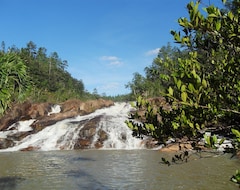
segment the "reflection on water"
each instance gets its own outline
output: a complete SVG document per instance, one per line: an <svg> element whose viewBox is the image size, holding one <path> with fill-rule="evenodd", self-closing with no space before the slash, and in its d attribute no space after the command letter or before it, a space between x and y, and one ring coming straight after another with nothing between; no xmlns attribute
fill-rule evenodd
<svg viewBox="0 0 240 190"><path fill-rule="evenodd" d="M20 183L21 180L25 180L23 178L17 177L1 177L0 180L0 189L3 190L8 190L15 189L18 183Z"/></svg>
<svg viewBox="0 0 240 190"><path fill-rule="evenodd" d="M162 157L170 158L171 156L157 151L145 150L87 150L83 151L63 151L41 152L22 152L0 153L0 190L31 190L33 189L38 190L46 189L44 190L89 189L107 190L118 189L144 189L153 190L162 189L166 190L175 189L197 189L202 190L215 189L219 190L224 189L238 189L240 188L229 180L239 166L240 162L236 159L230 159L231 155L213 156L203 158L193 155L188 163L172 165L168 166L160 163Z"/></svg>

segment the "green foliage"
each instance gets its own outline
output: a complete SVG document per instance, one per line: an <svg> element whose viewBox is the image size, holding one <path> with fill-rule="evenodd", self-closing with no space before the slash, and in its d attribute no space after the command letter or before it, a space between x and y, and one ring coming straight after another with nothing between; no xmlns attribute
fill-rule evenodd
<svg viewBox="0 0 240 190"><path fill-rule="evenodd" d="M159 95L164 96L167 104L172 108L167 110L160 106L156 110L150 108L155 106L148 104L143 104L144 100L137 98L137 107L141 110L143 105L145 108L144 122L148 124L153 124L154 128L144 127L152 132L148 134L161 138L165 135L172 136L186 135L189 136L196 136L200 130L216 123L223 123L226 125L238 126L240 118L240 32L239 17L240 11L239 7L234 7L239 11L233 11L223 12L213 5L209 6L204 9L206 13L202 14L199 10L199 3L190 2L187 6L189 18L180 18L178 22L183 31L170 31L176 43L181 44L181 53L177 53L178 57L174 56L167 56L162 59L155 58L160 67L151 67L150 72L147 72L148 78L153 77L158 82L160 79L163 89L158 88ZM214 145L214 137L209 137L208 141L210 146ZM160 115L162 117L161 121L157 120Z"/></svg>
<svg viewBox="0 0 240 190"><path fill-rule="evenodd" d="M235 153L234 153L235 155L238 150L239 152L240 146L240 134L239 130L232 128L231 131L233 135L235 135L234 141L233 144L235 149Z"/></svg>
<svg viewBox="0 0 240 190"><path fill-rule="evenodd" d="M235 183L240 184L240 174L239 170L236 170L236 174L231 177L231 181Z"/></svg>
<svg viewBox="0 0 240 190"><path fill-rule="evenodd" d="M239 131L235 129L231 129L232 133L236 136L237 141L240 143L240 132Z"/></svg>
<svg viewBox="0 0 240 190"><path fill-rule="evenodd" d="M38 47L31 41L23 48L19 49L14 46L7 48L9 52L5 52L5 43L2 41L2 50L0 50L0 116L13 103L26 100L27 98L33 101L40 102L47 102L57 103L73 98L80 98L81 100L94 99L102 97L96 93L91 94L91 93L85 91L83 81L73 78L66 70L68 64L66 60L61 60L56 51L47 56L47 49L43 47ZM104 98L120 101L132 100L130 95L120 95L115 97L110 97L104 96Z"/></svg>
<svg viewBox="0 0 240 190"><path fill-rule="evenodd" d="M213 148L216 149L216 145L218 142L217 136L215 135L211 136L210 134L210 136L206 134L204 136L205 142L205 146L209 148Z"/></svg>
<svg viewBox="0 0 240 190"><path fill-rule="evenodd" d="M239 88L240 80L239 76L240 72L239 65L239 53L240 49L239 44L239 26L238 22L239 14L234 15L231 11L225 15L217 8L213 6L205 8L207 15L205 18L198 9L198 3L189 2L188 6L190 20L183 18L179 19L179 23L183 28L183 35L178 32L172 32L176 41L187 47L191 50L188 58L179 58L178 62L179 66L178 70L172 73L175 85L172 87L174 90L174 96L172 91L166 95L182 105L176 109L182 109L186 113L190 111L191 114L185 114L187 118L185 122L180 119L179 121L184 123L188 123L191 128L191 124L197 129L196 124L200 125L204 125L205 121L209 123L219 121L227 116L228 117L236 117L235 114L239 114L239 99ZM194 122L190 117L194 117ZM199 119L199 116L205 120Z"/></svg>
<svg viewBox="0 0 240 190"><path fill-rule="evenodd" d="M11 104L13 102L22 100L27 96L30 89L30 82L29 77L27 73L26 66L21 58L15 54L11 53L6 53L8 54L1 55L0 60L0 110L0 114L4 114L3 113Z"/></svg>
<svg viewBox="0 0 240 190"><path fill-rule="evenodd" d="M25 48L18 49L14 45L12 48L8 48L10 53L16 56L20 59L24 61L26 71L32 84L32 89L31 93L30 98L35 101L48 101L55 102L64 101L71 98L83 98L88 95L84 90L84 86L83 82L72 77L66 70L68 64L66 60L61 60L56 52L54 52L47 56L47 49L43 47L38 48L31 40ZM4 55L6 54L4 51L0 52ZM11 68L11 65L7 66Z"/></svg>
<svg viewBox="0 0 240 190"><path fill-rule="evenodd" d="M136 98L139 94L143 94L146 91L147 87L146 80L143 76L138 73L134 73L134 76L132 82L129 82L126 86L126 88L130 88L132 91L132 95Z"/></svg>
<svg viewBox="0 0 240 190"><path fill-rule="evenodd" d="M160 48L158 55L153 61L151 65L145 68L146 77L144 77L138 73L134 73L133 80L126 85L126 87L130 89L132 93L135 98L141 95L145 97L150 97L159 96L160 91L165 91L166 88L173 82L170 77L171 73L177 66L175 61L177 60L179 56L183 56L187 53L183 51L182 52L177 48L171 46L169 42L167 45Z"/></svg>

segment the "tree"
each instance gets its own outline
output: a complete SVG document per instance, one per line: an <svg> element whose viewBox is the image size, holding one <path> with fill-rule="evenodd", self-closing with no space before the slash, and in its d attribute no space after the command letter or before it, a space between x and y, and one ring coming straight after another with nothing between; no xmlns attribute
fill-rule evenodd
<svg viewBox="0 0 240 190"><path fill-rule="evenodd" d="M0 114L3 114L5 110L9 107L12 102L24 99L30 89L31 85L29 76L28 75L26 70L26 66L23 61L20 57L13 53L7 53L0 57L0 74L1 78L0 83Z"/></svg>
<svg viewBox="0 0 240 190"><path fill-rule="evenodd" d="M146 79L140 74L136 72L135 74L134 72L134 76L132 82L129 82L126 86L126 88L130 88L132 92L135 97L140 94L143 95L145 92L146 94L147 89L146 84Z"/></svg>
<svg viewBox="0 0 240 190"><path fill-rule="evenodd" d="M240 7L240 1L238 0L227 0L225 5L226 5L227 10L225 11L232 11L235 15Z"/></svg>
<svg viewBox="0 0 240 190"><path fill-rule="evenodd" d="M31 41L27 43L27 48L26 48L30 56L35 56L36 54L36 46L37 48L36 44L35 44Z"/></svg>
<svg viewBox="0 0 240 190"><path fill-rule="evenodd" d="M146 80L148 84L148 89L150 92L150 96L158 96L160 92L165 90L169 85L173 83L174 82L169 79L171 79L169 76L175 68L176 70L178 66L176 63L177 63L177 59L181 56L182 58L184 55L184 51L180 51L180 49L175 47L172 47L168 42L167 46L163 46L159 51L158 56L154 59L152 64L150 67L146 67L145 70L146 76Z"/></svg>
<svg viewBox="0 0 240 190"><path fill-rule="evenodd" d="M1 45L2 50L1 50L4 54L5 52L5 42L3 41L2 40Z"/></svg>
<svg viewBox="0 0 240 190"><path fill-rule="evenodd" d="M177 137L186 135L193 136L197 135L199 130L221 123L223 125L235 126L239 128L240 114L240 24L239 17L240 11L239 7L234 7L238 10L234 12L230 11L226 13L213 5L209 6L204 9L207 14L203 14L198 10L199 3L190 2L187 6L189 14L189 18L181 18L177 21L182 29L180 32L174 31L171 32L176 42L184 48L187 53L176 59L170 58L163 60L159 59L160 65L167 65L159 75L159 77L167 82L172 81L167 90L160 92L165 97L167 104L171 106L171 110L167 110L160 107L155 114L153 107L149 102L139 98L137 105L146 106L145 120L148 122L144 126L148 133L158 137L162 137L164 132L168 136ZM162 116L162 121L151 119L157 118L158 114Z"/></svg>

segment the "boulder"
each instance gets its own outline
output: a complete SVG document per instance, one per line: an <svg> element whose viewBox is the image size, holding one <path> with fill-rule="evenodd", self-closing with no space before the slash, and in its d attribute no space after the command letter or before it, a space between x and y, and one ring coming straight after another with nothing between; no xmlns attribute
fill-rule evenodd
<svg viewBox="0 0 240 190"><path fill-rule="evenodd" d="M80 110L83 110L83 106L84 102L78 99L70 99L72 100L68 100L60 104L61 108L61 111L62 113L67 112L78 112L79 114Z"/></svg>
<svg viewBox="0 0 240 190"><path fill-rule="evenodd" d="M75 111L66 111L68 112L63 112L55 114L47 115L39 118L34 122L31 124L31 128L32 127L34 132L38 132L40 131L47 126L53 125L54 124L65 119L74 117L78 115L79 113Z"/></svg>
<svg viewBox="0 0 240 190"><path fill-rule="evenodd" d="M10 108L9 108L5 114L1 119L0 117L0 131L3 130L4 130L9 127L9 126L26 117L28 109L31 107L31 104L28 100L27 102L15 104Z"/></svg>
<svg viewBox="0 0 240 190"><path fill-rule="evenodd" d="M96 129L98 126L101 120L102 116L99 116L92 119L85 121L84 125L83 123L79 124L79 127L83 127L82 128L79 133L79 138L76 143L74 147L74 149L81 149L96 148L100 148L103 146L103 142L108 138L107 133L101 129L100 129L97 131ZM98 139L94 139L95 135L97 135ZM93 145L93 140L95 140L94 144Z"/></svg>
<svg viewBox="0 0 240 190"><path fill-rule="evenodd" d="M51 107L54 105L50 103L45 102L47 103L37 103L31 104L31 105L27 111L26 118L27 119L31 118L32 119L36 119L43 116L47 116L50 111L51 111Z"/></svg>
<svg viewBox="0 0 240 190"><path fill-rule="evenodd" d="M7 139L14 141L20 141L27 136L33 133L32 131L21 131L21 132L10 134L12 135L8 135Z"/></svg>
<svg viewBox="0 0 240 190"><path fill-rule="evenodd" d="M5 138L0 138L0 149L4 149L14 146L15 144L13 140Z"/></svg>
<svg viewBox="0 0 240 190"><path fill-rule="evenodd" d="M39 150L39 147L37 147L29 146L29 147L21 149L19 150L22 151L34 151Z"/></svg>
<svg viewBox="0 0 240 190"><path fill-rule="evenodd" d="M80 101L82 100L72 99L74 100L69 100L60 104L62 109L61 113L62 112L76 112L82 115L88 114L93 112L94 111L98 109L100 109L104 107L109 107L115 104L114 103L114 102L110 100L99 99L95 100L91 100L84 102Z"/></svg>
<svg viewBox="0 0 240 190"><path fill-rule="evenodd" d="M113 101L100 99L99 100L95 100L84 102L80 101L82 100L72 99L74 100L69 100L60 104L61 106L61 111L62 112L49 115L46 115L46 114L42 117L38 118L31 126L35 132L37 132L43 129L44 127L52 125L59 121L61 121L68 118L72 118L77 116L80 115L85 115L91 113L97 109L101 109L102 108L111 106L114 104Z"/></svg>
<svg viewBox="0 0 240 190"><path fill-rule="evenodd" d="M36 121L31 125L36 132L41 131L44 127L55 124L57 122L65 119L74 117L78 115L83 115L88 114L96 110L104 107L108 107L114 104L113 101L100 99L83 102L80 100L75 99L71 100L68 100L60 104L62 109L60 113L57 113L49 115L48 114L51 110L53 104L49 103L36 103L32 104L32 103L28 101L23 103L13 105L0 120L0 131L7 129L11 125L21 120L32 119L36 119Z"/></svg>

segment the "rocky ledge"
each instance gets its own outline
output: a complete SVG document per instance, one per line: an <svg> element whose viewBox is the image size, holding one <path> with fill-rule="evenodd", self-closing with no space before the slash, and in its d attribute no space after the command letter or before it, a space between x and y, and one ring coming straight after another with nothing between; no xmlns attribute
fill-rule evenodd
<svg viewBox="0 0 240 190"><path fill-rule="evenodd" d="M94 112L95 110L114 105L113 101L101 99L95 100L86 101L86 102L76 99L71 99L73 100L68 100L59 104L60 108L59 112L52 112L52 107L53 109L54 104L50 103L32 103L28 101L26 102L13 105L0 120L0 131L13 130L13 128L9 129L10 126L19 121L34 119L34 122L30 125L32 129L31 131L23 132L4 138L0 138L0 149L4 149L9 147L14 146L14 141L17 140L19 141L28 135L36 133L40 131L46 127L68 118L72 118L79 115L85 115ZM75 148L82 148L86 147L86 142L79 140L79 141ZM89 129L89 125L95 126L94 121L92 121L87 125ZM104 134L101 134L103 137L104 139Z"/></svg>

